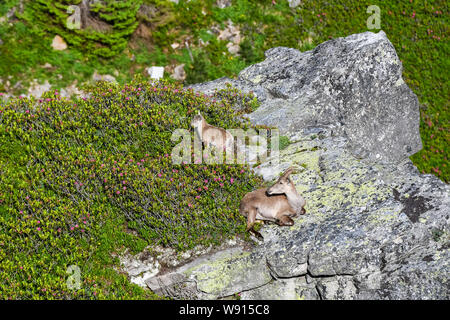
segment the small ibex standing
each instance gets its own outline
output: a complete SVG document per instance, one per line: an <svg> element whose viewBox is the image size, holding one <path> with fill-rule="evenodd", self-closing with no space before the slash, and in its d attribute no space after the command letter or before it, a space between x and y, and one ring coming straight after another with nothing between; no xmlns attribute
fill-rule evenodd
<svg viewBox="0 0 450 320"><path fill-rule="evenodd" d="M199 111L191 121L191 125L194 129L201 141L205 147L210 147L212 146L217 148L221 151L226 150L233 150L234 138L229 132L222 128L216 127L208 124Z"/></svg>
<svg viewBox="0 0 450 320"><path fill-rule="evenodd" d="M256 219L261 220L265 220L274 222L281 226L292 226L294 222L292 218L306 213L304 207L306 203L305 199L298 193L294 184L289 176L293 171L293 167L289 167L273 186L256 190L246 194L241 201L239 212L247 218L247 231L253 232L258 238L262 238L260 233L253 229Z"/></svg>

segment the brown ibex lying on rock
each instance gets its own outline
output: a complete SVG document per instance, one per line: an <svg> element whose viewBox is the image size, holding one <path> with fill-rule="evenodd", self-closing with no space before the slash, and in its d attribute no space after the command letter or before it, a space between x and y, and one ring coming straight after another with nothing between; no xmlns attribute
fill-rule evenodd
<svg viewBox="0 0 450 320"><path fill-rule="evenodd" d="M229 150L233 150L234 137L229 132L222 128L216 127L208 124L199 111L198 115L195 115L191 122L191 126L195 128L194 129L196 133L205 147L215 147L221 151Z"/></svg>
<svg viewBox="0 0 450 320"><path fill-rule="evenodd" d="M293 171L293 167L289 167L273 186L256 190L246 194L241 201L239 212L247 218L247 231L253 232L258 238L262 238L260 233L253 229L256 219L261 220L265 220L274 222L281 226L292 226L294 222L291 217L296 217L300 214L305 214L306 212L304 208L306 201L297 191L295 186L289 176Z"/></svg>

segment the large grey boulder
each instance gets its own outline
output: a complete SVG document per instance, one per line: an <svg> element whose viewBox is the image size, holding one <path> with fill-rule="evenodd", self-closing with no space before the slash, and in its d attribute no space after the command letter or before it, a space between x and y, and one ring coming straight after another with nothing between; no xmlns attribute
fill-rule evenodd
<svg viewBox="0 0 450 320"><path fill-rule="evenodd" d="M385 32L381 31L377 33L368 32L335 39L322 43L313 50L302 52L291 48L279 47L265 51L266 60L242 70L237 80L223 78L207 83L191 86L196 90L211 94L215 88L224 88L227 81L245 92L253 91L261 103L261 107L247 116L253 123L279 127L281 133L294 132L310 126L325 125L333 125L337 134L344 134L349 140L348 147L356 157L380 161L399 161L419 151L422 147L419 131L419 104L416 96L402 79L402 65L393 46L387 38Z"/></svg>

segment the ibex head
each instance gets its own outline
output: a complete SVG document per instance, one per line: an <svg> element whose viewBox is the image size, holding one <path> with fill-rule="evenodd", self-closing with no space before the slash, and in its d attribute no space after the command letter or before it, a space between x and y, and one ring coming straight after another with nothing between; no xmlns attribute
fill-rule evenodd
<svg viewBox="0 0 450 320"><path fill-rule="evenodd" d="M285 194L293 192L297 192L294 190L296 190L295 186L291 179L289 177L291 173L293 173L294 169L295 168L291 167L286 170L273 186L269 187L267 190L267 194L270 195L281 194Z"/></svg>
<svg viewBox="0 0 450 320"><path fill-rule="evenodd" d="M201 116L200 111L198 111L198 115L197 113L193 118L191 122L191 126L195 128L202 125L202 123L204 119L202 115Z"/></svg>

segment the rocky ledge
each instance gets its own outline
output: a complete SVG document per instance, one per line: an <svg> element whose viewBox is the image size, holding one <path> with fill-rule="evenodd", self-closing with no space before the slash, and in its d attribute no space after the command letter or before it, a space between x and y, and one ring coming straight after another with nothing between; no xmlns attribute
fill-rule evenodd
<svg viewBox="0 0 450 320"><path fill-rule="evenodd" d="M244 91L254 91L261 103L261 107L248 116L254 123L276 126L290 138L291 144L280 153L280 162L269 159L254 170L270 182L289 166L294 165L298 171L291 176L307 202L307 214L296 219L293 227L284 227L268 224L261 228L264 241L250 249L236 246L201 257L163 274L153 275L143 281L153 291L173 298L214 299L239 296L243 299L449 299L449 224L450 206L449 187L435 176L420 174L407 157L421 149L419 130L419 106L417 98L403 81L401 75L401 63L383 31L376 34L369 32L331 40L308 52L285 48L274 48L266 52L267 59L242 71L237 80L223 78L208 83L192 86L197 90L207 93L225 86L226 81Z"/></svg>

